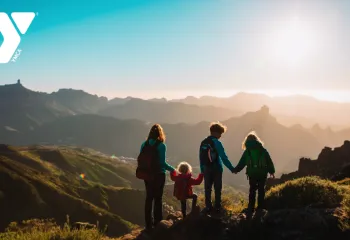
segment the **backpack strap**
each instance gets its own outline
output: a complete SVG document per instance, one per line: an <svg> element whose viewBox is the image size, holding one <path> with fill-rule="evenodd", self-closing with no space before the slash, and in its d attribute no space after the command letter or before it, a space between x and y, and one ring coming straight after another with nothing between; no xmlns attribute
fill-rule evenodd
<svg viewBox="0 0 350 240"><path fill-rule="evenodd" d="M216 156L216 160L218 158L218 154L216 149L215 146L214 140L212 140L216 137L209 136L208 139L209 144L211 147L213 151ZM208 154L208 156L211 162L213 162L211 155L211 149L209 149Z"/></svg>

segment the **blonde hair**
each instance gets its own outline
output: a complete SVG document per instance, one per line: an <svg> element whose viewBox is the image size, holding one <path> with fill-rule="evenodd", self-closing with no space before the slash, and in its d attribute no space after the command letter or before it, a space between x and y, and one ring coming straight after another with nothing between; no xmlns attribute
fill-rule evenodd
<svg viewBox="0 0 350 240"><path fill-rule="evenodd" d="M227 127L221 123L219 122L212 122L210 125L210 132L213 133L215 132L218 133L222 134L226 132L227 131Z"/></svg>
<svg viewBox="0 0 350 240"><path fill-rule="evenodd" d="M243 142L242 143L242 149L245 150L246 150L246 142L252 140L258 141L262 146L264 145L263 141L260 139L255 131L251 131L245 138Z"/></svg>
<svg viewBox="0 0 350 240"><path fill-rule="evenodd" d="M193 173L192 172L192 167L189 163L185 162L182 162L178 165L177 170L177 171L183 174Z"/></svg>

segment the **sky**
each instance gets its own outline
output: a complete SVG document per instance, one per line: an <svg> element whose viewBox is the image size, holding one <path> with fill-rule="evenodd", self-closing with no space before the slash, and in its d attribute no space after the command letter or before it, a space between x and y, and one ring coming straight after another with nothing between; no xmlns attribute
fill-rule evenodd
<svg viewBox="0 0 350 240"><path fill-rule="evenodd" d="M292 1L264 0L171 0L62 0L58 1L40 0L0 0L0 12L35 12L36 16L26 34L21 36L20 50L21 54L16 61L0 65L0 85L15 82L20 79L24 86L37 91L53 92L61 88L83 89L88 92L111 98L131 96L146 98L158 97L175 98L187 96L213 95L227 97L239 91L266 93L270 95L307 94L322 99L338 101L350 101L350 0L296 0Z"/></svg>

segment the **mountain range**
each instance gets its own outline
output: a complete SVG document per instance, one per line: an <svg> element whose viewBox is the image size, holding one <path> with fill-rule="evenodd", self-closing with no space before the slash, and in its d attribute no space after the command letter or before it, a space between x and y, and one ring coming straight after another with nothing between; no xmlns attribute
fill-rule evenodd
<svg viewBox="0 0 350 240"><path fill-rule="evenodd" d="M13 145L44 144L74 145L92 148L108 154L136 158L138 154L140 145L147 135L151 124L158 122L162 124L167 135L168 156L170 162L174 165L183 160L190 161L196 168L198 164L198 150L200 141L209 134L208 130L210 122L218 119L228 126L228 132L224 135L222 140L226 148L227 153L234 165L238 163L241 153L241 143L248 131L255 130L264 141L274 160L279 173L297 170L299 157L316 157L320 148L326 146L333 147L341 144L346 139L350 139L350 129L336 131L329 128L322 128L317 124L310 128L297 124L290 126L286 126L280 123L277 117L272 115L270 106L261 106L263 101L255 101L246 107L257 107L252 111L242 110L249 95L239 94L235 97L244 96L237 104L231 106L229 110L215 106L226 99L212 98L206 102L209 106L202 106L192 98L185 98L194 101L188 103L168 101L164 99L154 99L146 100L131 98L107 100L107 98L89 94L81 90L63 89L51 94L31 91L19 83L0 86L0 110L2 114L0 121L0 142ZM247 184L242 173L240 176L225 176L226 182L238 185Z"/></svg>
<svg viewBox="0 0 350 240"><path fill-rule="evenodd" d="M297 95L278 97L272 97L262 94L254 94L241 92L231 97L225 98L206 96L198 98L189 96L183 99L176 99L171 101L176 102L182 102L188 104L193 104L201 106L218 106L229 109L233 109L236 111L241 111L245 112L249 111L253 111L263 105L267 105L271 109L271 113L275 115L281 121L286 125L302 124L303 125L309 127L317 123L323 126L331 126L336 129L349 127L350 111L350 103L342 103L319 100L310 96L301 95Z"/></svg>

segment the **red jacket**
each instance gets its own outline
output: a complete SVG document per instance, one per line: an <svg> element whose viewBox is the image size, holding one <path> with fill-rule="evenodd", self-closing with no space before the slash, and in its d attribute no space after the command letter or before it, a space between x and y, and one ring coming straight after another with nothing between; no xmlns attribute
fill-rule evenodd
<svg viewBox="0 0 350 240"><path fill-rule="evenodd" d="M184 200L193 195L192 185L199 185L202 183L204 175L201 173L196 179L192 177L192 174L181 174L177 175L176 171L171 172L171 178L174 182L175 180L174 191L174 196L179 200Z"/></svg>

